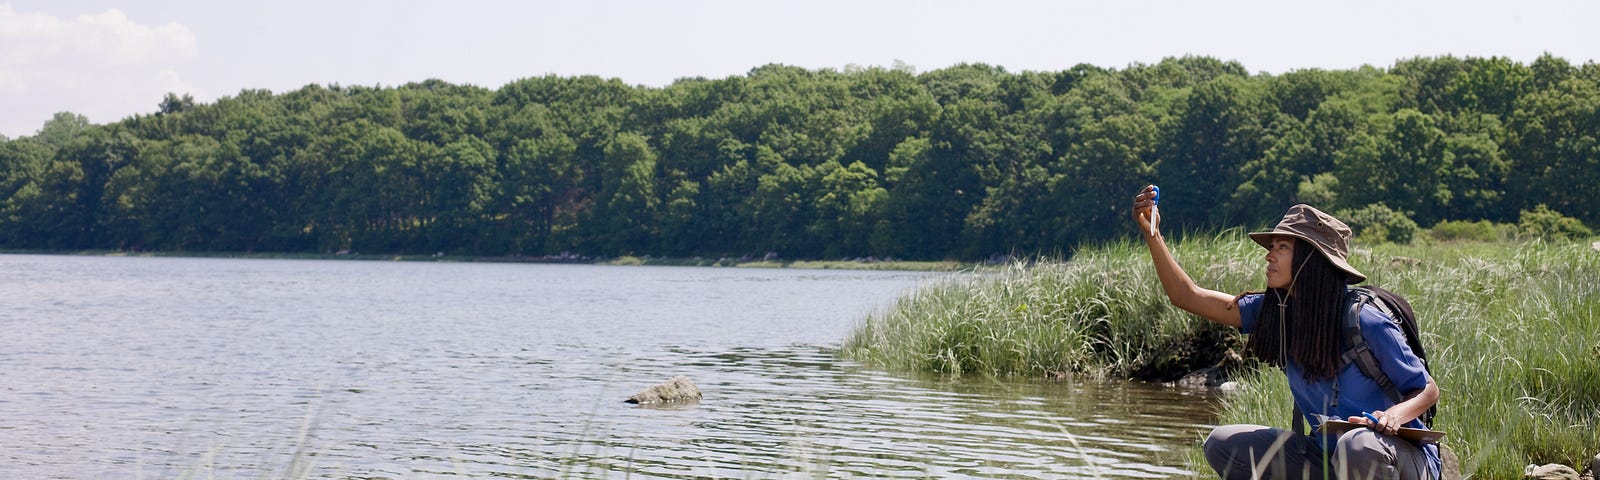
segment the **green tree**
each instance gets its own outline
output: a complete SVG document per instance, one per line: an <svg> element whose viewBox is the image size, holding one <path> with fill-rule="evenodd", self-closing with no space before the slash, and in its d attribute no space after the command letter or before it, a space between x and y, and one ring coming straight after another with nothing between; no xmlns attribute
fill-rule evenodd
<svg viewBox="0 0 1600 480"><path fill-rule="evenodd" d="M181 98L175 93L167 93L158 106L158 115L172 114L179 113L193 109L195 105L194 97L186 92Z"/></svg>
<svg viewBox="0 0 1600 480"><path fill-rule="evenodd" d="M698 202L702 195L700 182L681 178L671 187L661 205L659 251L667 255L684 257L696 254L703 249L714 249L725 248L725 245L712 245L720 242L716 239L707 236L699 218L703 211Z"/></svg>
<svg viewBox="0 0 1600 480"><path fill-rule="evenodd" d="M1141 187L1155 176L1155 156L1159 142L1159 129L1150 119L1136 115L1119 115L1085 126L1083 142L1070 148L1061 159L1064 174L1055 178L1051 186L1053 204L1060 215L1057 245L1069 247L1086 240L1101 240L1113 236L1103 233L1125 231L1127 220L1128 186Z"/></svg>
<svg viewBox="0 0 1600 480"><path fill-rule="evenodd" d="M404 120L398 128L409 138L442 146L468 137L481 138L488 132L488 110L491 97L491 91L471 86L457 86L433 78L424 82L407 84L397 89L401 94L401 114Z"/></svg>
<svg viewBox="0 0 1600 480"><path fill-rule="evenodd" d="M1500 143L1507 136L1497 115L1464 112L1441 120L1441 129L1448 132L1445 148L1450 154L1451 162L1445 180L1451 193L1451 201L1446 205L1441 217L1447 219L1485 218L1508 221L1511 213L1504 192L1510 167Z"/></svg>
<svg viewBox="0 0 1600 480"><path fill-rule="evenodd" d="M81 134L89 130L90 123L85 116L68 112L58 112L51 119L47 121L33 138L46 145L53 147L60 148Z"/></svg>
<svg viewBox="0 0 1600 480"><path fill-rule="evenodd" d="M1340 152L1337 173L1340 179L1338 196L1344 205L1362 205L1386 203L1393 209L1413 213L1418 224L1433 224L1439 220L1452 199L1453 193L1446 184L1455 155L1448 150L1444 133L1437 128L1432 117L1415 110L1407 109L1392 115L1379 115L1372 120L1368 131L1357 134L1346 149Z"/></svg>
<svg viewBox="0 0 1600 480"><path fill-rule="evenodd" d="M881 204L888 194L877 182L877 172L861 162L853 162L848 166L840 166L837 162L829 161L818 167L819 187L813 208L815 215L805 231L809 236L827 241L821 255L827 258L837 258L843 256L859 256L870 253L869 237Z"/></svg>
<svg viewBox="0 0 1600 480"><path fill-rule="evenodd" d="M590 237L603 251L621 254L640 254L652 251L659 227L657 222L660 200L657 195L655 182L656 154L645 137L637 133L625 132L617 135L605 148L605 155L599 171L601 187L596 198L602 207L591 210L597 215L592 221L601 228Z"/></svg>
<svg viewBox="0 0 1600 480"><path fill-rule="evenodd" d="M1470 59L1466 61L1465 69L1455 74L1444 87L1444 94L1450 98L1449 103L1462 110L1486 113L1501 116L1510 115L1516 101L1526 90L1532 77L1532 70L1503 56L1485 59Z"/></svg>
<svg viewBox="0 0 1600 480"><path fill-rule="evenodd" d="M1354 89L1359 82L1368 80L1359 72L1336 72L1317 69L1308 69L1292 71L1276 77L1266 78L1268 93L1281 112L1298 119L1305 120L1326 101Z"/></svg>
<svg viewBox="0 0 1600 480"><path fill-rule="evenodd" d="M54 149L37 138L25 137L21 139L0 143L0 245L24 248L46 248L46 238L55 236L54 230L63 227L57 223L65 218L63 211L75 202L71 198L75 183L81 180L61 170L65 167L54 160Z"/></svg>
<svg viewBox="0 0 1600 480"><path fill-rule="evenodd" d="M750 201L749 211L754 232L751 241L758 248L790 258L814 258L822 253L804 230L815 216L814 203L807 200L813 197L811 178L815 172L808 166L796 167L786 163L779 163L773 171L759 176L755 192Z"/></svg>
<svg viewBox="0 0 1600 480"><path fill-rule="evenodd" d="M591 76L526 78L493 90L430 79L395 87L312 85L281 94L251 88L206 104L171 93L150 113L100 127L63 111L32 136L0 142L0 245L11 247L212 250L427 252L542 255L555 253L738 256L776 252L787 258L869 255L922 259L1056 252L1121 235L1127 192L1147 182L1164 185L1169 228L1225 227L1271 218L1296 201L1353 213L1377 204L1425 223L1456 219L1512 220L1539 203L1593 224L1600 212L1582 200L1600 194L1595 132L1600 130L1600 65L1577 66L1547 54L1526 66L1501 58L1407 58L1390 67L1252 75L1239 63L1189 55L1117 70L1081 64L1065 71L1012 73L991 65L964 64L918 74L909 68L810 69L773 64L722 79L686 78L659 89Z"/></svg>
<svg viewBox="0 0 1600 480"><path fill-rule="evenodd" d="M933 96L910 73L872 69L851 78L851 94L863 100L861 122L865 129L865 135L843 154L844 158L860 159L867 167L880 171L886 167L889 156L897 145L905 139L924 135L940 112L940 106Z"/></svg>
<svg viewBox="0 0 1600 480"><path fill-rule="evenodd" d="M1243 179L1238 166L1260 157L1271 142L1266 124L1277 113L1257 86L1240 77L1223 76L1194 87L1173 130L1158 168L1159 181L1172 196L1162 204L1163 212L1171 212L1172 218L1209 225L1233 225L1246 221L1246 211L1228 202Z"/></svg>
<svg viewBox="0 0 1600 480"><path fill-rule="evenodd" d="M890 198L884 206L886 223L880 229L875 249L900 258L935 259L954 254L968 215L974 207L982 202L986 177L997 176L994 170L1000 150L996 129L999 120L997 104L970 99L964 99L944 107L927 139L909 139L897 146L889 162L892 180L886 186Z"/></svg>
<svg viewBox="0 0 1600 480"><path fill-rule="evenodd" d="M703 238L709 239L706 248L697 249L699 254L714 254L718 252L739 251L762 254L772 251L764 242L757 241L751 201L759 184L759 176L747 160L739 159L706 179L701 200L697 203L702 213L697 218L701 226Z"/></svg>
<svg viewBox="0 0 1600 480"><path fill-rule="evenodd" d="M1548 204L1551 209L1567 213L1586 223L1600 223L1600 208L1589 199L1600 198L1600 79L1573 78L1528 95L1518 101L1516 109L1507 123L1506 155L1511 161L1507 192L1510 203L1524 209L1529 205Z"/></svg>
<svg viewBox="0 0 1600 480"><path fill-rule="evenodd" d="M11 194L0 213L4 214L8 228L6 232L14 247L52 249L82 249L86 243L84 239L86 216L80 196L85 175L78 163L66 161L50 161L35 177L24 183Z"/></svg>
<svg viewBox="0 0 1600 480"><path fill-rule="evenodd" d="M466 248L470 251L484 251L480 233L493 203L497 184L495 163L497 154L492 146L480 138L468 136L444 146L437 155L424 159L423 171L424 185L422 208L429 230L428 248L437 251Z"/></svg>
<svg viewBox="0 0 1600 480"><path fill-rule="evenodd" d="M52 169L66 176L55 181L66 182L76 180L71 205L63 212L61 238L55 239L59 246L74 249L94 248L114 243L104 236L105 224L109 219L102 210L106 184L117 171L138 156L140 140L123 131L104 128L92 128L67 141L57 152L57 159L74 164L74 168L64 170Z"/></svg>
<svg viewBox="0 0 1600 480"><path fill-rule="evenodd" d="M1390 74L1401 80L1397 108L1408 108L1431 114L1442 112L1454 112L1462 108L1458 101L1458 97L1450 94L1449 85L1458 78L1464 76L1471 67L1461 59L1451 56L1440 57L1419 57L1398 61L1390 70Z"/></svg>
<svg viewBox="0 0 1600 480"><path fill-rule="evenodd" d="M1566 60L1546 52L1539 57L1528 67L1531 74L1528 87L1532 90L1546 90L1576 76L1578 70Z"/></svg>
<svg viewBox="0 0 1600 480"><path fill-rule="evenodd" d="M578 164L576 142L559 131L546 136L518 141L503 157L502 178L499 184L502 208L507 217L508 228L506 249L512 254L556 254L568 244L559 237L560 232L569 232L577 227L577 216L586 197L582 189L587 171Z"/></svg>
<svg viewBox="0 0 1600 480"><path fill-rule="evenodd" d="M983 200L968 216L965 221L969 236L974 237L980 247L979 252L987 251L993 254L1057 251L1072 242L1062 234L1074 233L1062 225L1062 205L1051 198L1052 188L1062 181L1062 176L1051 174L1043 165L1026 165L1013 174L1004 176L997 185L990 186Z"/></svg>

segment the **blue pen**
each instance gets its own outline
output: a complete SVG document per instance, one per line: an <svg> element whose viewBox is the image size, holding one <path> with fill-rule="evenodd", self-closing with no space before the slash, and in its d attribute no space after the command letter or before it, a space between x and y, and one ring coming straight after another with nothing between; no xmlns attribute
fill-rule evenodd
<svg viewBox="0 0 1600 480"><path fill-rule="evenodd" d="M1380 421L1369 412L1364 412L1361 414L1371 422L1371 426L1375 428L1379 426Z"/></svg>

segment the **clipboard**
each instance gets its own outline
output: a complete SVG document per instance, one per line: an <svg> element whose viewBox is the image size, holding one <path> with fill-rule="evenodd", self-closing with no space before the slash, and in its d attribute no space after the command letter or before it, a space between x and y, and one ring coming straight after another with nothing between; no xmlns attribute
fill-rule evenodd
<svg viewBox="0 0 1600 480"><path fill-rule="evenodd" d="M1447 433L1440 431L1402 427L1398 431L1397 436L1415 442L1427 444L1437 444ZM1341 434L1354 428L1367 428L1366 425L1358 424L1336 419L1327 419L1319 426L1319 431L1326 433Z"/></svg>

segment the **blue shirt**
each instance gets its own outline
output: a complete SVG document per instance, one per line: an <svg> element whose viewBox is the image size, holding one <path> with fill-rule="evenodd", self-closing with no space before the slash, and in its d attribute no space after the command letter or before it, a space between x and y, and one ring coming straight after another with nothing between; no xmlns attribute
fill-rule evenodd
<svg viewBox="0 0 1600 480"><path fill-rule="evenodd" d="M1306 421L1315 428L1320 425L1315 415L1319 414L1334 417L1341 420L1367 412L1386 410L1394 405L1375 381L1363 374L1353 362L1344 364L1334 379L1308 381L1301 366L1291 358L1286 362L1285 371L1294 402L1306 416ZM1388 316L1369 305L1363 308L1359 320L1362 336L1377 360L1381 369L1403 394L1425 388L1429 380L1427 369L1408 346L1400 326ZM1246 295L1238 301L1242 333L1253 334L1264 300L1264 294ZM1422 444L1436 477L1440 467L1437 445ZM1315 435L1322 438L1324 451L1333 451L1333 436ZM1426 429L1419 418L1406 423L1406 427ZM1338 385L1338 399L1333 398L1335 381Z"/></svg>

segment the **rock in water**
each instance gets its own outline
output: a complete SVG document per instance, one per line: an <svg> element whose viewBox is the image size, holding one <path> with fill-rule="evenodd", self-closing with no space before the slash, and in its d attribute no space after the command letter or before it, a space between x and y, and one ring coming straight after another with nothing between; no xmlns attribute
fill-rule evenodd
<svg viewBox="0 0 1600 480"><path fill-rule="evenodd" d="M653 386L628 398L625 403L645 405L671 403L698 402L702 397L701 392L687 376L679 375L664 383Z"/></svg>

